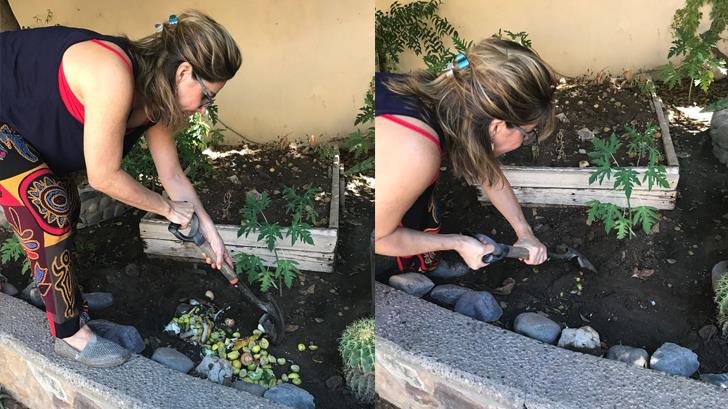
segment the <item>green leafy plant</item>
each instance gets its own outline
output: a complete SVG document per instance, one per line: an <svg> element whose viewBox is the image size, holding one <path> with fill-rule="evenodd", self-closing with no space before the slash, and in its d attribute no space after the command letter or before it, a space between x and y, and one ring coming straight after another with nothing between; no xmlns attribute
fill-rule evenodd
<svg viewBox="0 0 728 409"><path fill-rule="evenodd" d="M30 270L30 266L23 247L17 236L13 235L13 236L5 240L0 248L0 261L4 264L24 259L22 266L22 272L27 274Z"/></svg>
<svg viewBox="0 0 728 409"><path fill-rule="evenodd" d="M193 181L202 175L208 175L213 172L212 166L204 159L203 151L210 147L220 145L223 139L222 130L215 127L218 117L217 106L211 105L204 116L198 112L190 116L187 127L175 135L178 155L183 168L188 169L187 176ZM153 160L147 148L145 137L142 137L125 158L122 162L122 168L148 188L156 191L160 184Z"/></svg>
<svg viewBox="0 0 728 409"><path fill-rule="evenodd" d="M292 217L291 227L284 233L283 228L277 223L269 223L263 211L272 203L266 191L258 197L251 195L246 198L246 204L240 212L242 218L241 225L237 233L238 237L247 236L252 233L258 233L257 241L265 243L266 247L274 254L275 260L273 268L267 267L259 256L249 254L242 252L238 253L234 256L236 268L236 272L240 275L244 274L250 284L258 283L262 292L266 292L273 288L277 288L282 292L283 286L290 288L293 284L294 279L300 275L296 260L287 260L277 246L278 242L289 237L293 246L298 241L313 245L314 241L310 231L311 227L307 222L316 223L319 217L314 205L315 196L321 191L319 187L307 186L300 195L294 188L286 187L283 192L284 198L287 202L286 212Z"/></svg>
<svg viewBox="0 0 728 409"><path fill-rule="evenodd" d="M391 72L396 70L400 60L401 53L408 49L412 50L416 55L423 55L428 69L434 72L442 71L448 62L452 61L453 54L442 39L449 37L463 45L465 43L459 40L457 32L447 19L439 16L437 12L442 0L429 0L427 1L415 1L404 5L395 1L390 7L389 11L377 10L375 16L375 50L376 64L380 72Z"/></svg>
<svg viewBox="0 0 728 409"><path fill-rule="evenodd" d="M684 7L676 10L671 27L673 35L672 45L668 53L668 58L683 57L682 62L677 65L669 63L662 68L660 75L663 82L670 88L681 83L682 79L688 78L690 82L688 99L691 100L693 86L698 86L703 92L708 93L709 88L714 80L714 71L719 70L725 72L726 62L714 51L721 34L728 24L728 3L724 0L686 0ZM703 15L701 8L708 4L711 8L710 14L711 22L710 27L705 31L699 34L698 29Z"/></svg>
<svg viewBox="0 0 728 409"><path fill-rule="evenodd" d="M346 170L348 174L364 173L374 168L374 160L372 153L374 146L374 141L375 129L372 125L374 120L374 105L375 101L374 88L374 82L372 81L366 94L364 104L360 109L355 119L354 125L369 124L365 131L358 129L348 135L344 141L344 146L357 162Z"/></svg>
<svg viewBox="0 0 728 409"><path fill-rule="evenodd" d="M646 171L640 181L639 175L633 168L620 166L615 156L623 144L613 132L609 138L594 138L592 142L594 150L588 154L597 168L589 176L589 184L598 181L601 186L605 180L613 182L613 188L624 192L626 199L627 206L622 208L612 203L604 203L598 200L590 200L587 204L589 208L587 214L587 224L591 225L594 221L601 221L604 225L607 234L614 230L618 239L635 236L634 227L641 226L646 235L659 219L659 212L652 206L639 206L633 207L630 199L635 186L640 186L647 181L648 190L652 190L653 186L669 187L665 167L659 164L661 155L655 145L653 136L657 130L656 126L650 125L642 134L635 129L626 125L627 155L636 159L636 166L640 166L642 159L647 159Z"/></svg>
<svg viewBox="0 0 728 409"><path fill-rule="evenodd" d="M372 403L376 395L374 388L375 332L375 324L373 318L365 318L354 322L348 325L342 335L339 342L339 349L344 365L344 371L346 382L356 398L362 403Z"/></svg>
<svg viewBox="0 0 728 409"><path fill-rule="evenodd" d="M492 37L500 39L507 37L506 39L516 42L523 46L527 48L532 48L532 44L531 40L527 38L528 34L523 31L515 33L508 30L498 29L498 33L492 35Z"/></svg>
<svg viewBox="0 0 728 409"><path fill-rule="evenodd" d="M728 274L724 274L717 283L714 300L717 305L717 316L720 330L724 336L728 336Z"/></svg>

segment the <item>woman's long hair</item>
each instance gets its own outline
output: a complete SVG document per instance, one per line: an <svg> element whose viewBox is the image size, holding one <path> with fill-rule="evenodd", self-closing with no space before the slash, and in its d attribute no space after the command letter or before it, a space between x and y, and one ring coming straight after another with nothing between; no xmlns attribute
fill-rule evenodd
<svg viewBox="0 0 728 409"><path fill-rule="evenodd" d="M453 173L472 184L486 183L493 186L504 178L492 148L489 126L493 119L499 119L515 125L537 124L541 140L552 134L555 124L552 99L557 81L554 72L535 52L512 41L489 38L473 46L466 54L470 67L440 74L421 71L390 80L387 85L394 93L417 97L422 103L423 114L439 124L445 135L447 152L451 158Z"/></svg>
<svg viewBox="0 0 728 409"><path fill-rule="evenodd" d="M174 130L185 126L188 115L182 110L177 101L175 76L177 69L182 62L188 62L199 77L210 82L219 82L226 81L233 77L241 65L242 59L240 51L233 38L224 27L208 16L198 11L189 10L178 16L177 24L164 23L161 31L138 40L128 39L130 56L137 64L136 87L146 101L146 115L154 122L160 122Z"/></svg>

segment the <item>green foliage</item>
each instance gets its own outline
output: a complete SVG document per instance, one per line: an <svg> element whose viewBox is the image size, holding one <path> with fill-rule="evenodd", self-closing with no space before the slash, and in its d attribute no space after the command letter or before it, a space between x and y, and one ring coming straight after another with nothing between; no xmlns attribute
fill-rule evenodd
<svg viewBox="0 0 728 409"><path fill-rule="evenodd" d="M223 139L222 130L214 127L217 123L217 106L213 105L206 110L206 117L197 112L190 116L187 128L176 134L175 139L180 163L183 169L189 169L187 176L193 181L203 175L209 175L213 170L212 166L206 161L203 152L207 148L220 145ZM122 168L144 185L153 190L160 184L153 160L147 148L146 138L142 136L122 162Z"/></svg>
<svg viewBox="0 0 728 409"><path fill-rule="evenodd" d="M499 29L497 33L492 36L499 39L504 39L504 34L508 37L507 39L518 43L524 47L532 49L532 44L531 40L527 38L528 34L523 31L516 33L514 33L508 30L502 31L504 30Z"/></svg>
<svg viewBox="0 0 728 409"><path fill-rule="evenodd" d="M364 173L374 168L374 160L372 153L374 146L374 140L375 130L374 126L368 126L366 131L362 132L361 129L357 129L346 137L344 141L344 145L348 152L352 154L355 160L359 161L350 167L347 171L348 174ZM371 81L366 95L364 106L361 107L354 123L355 126L362 124L371 124L374 120L374 105L375 101L374 90L374 82Z"/></svg>
<svg viewBox="0 0 728 409"><path fill-rule="evenodd" d="M374 390L375 328L374 320L371 318L366 318L354 322L347 326L339 342L339 349L344 365L344 371L347 385L352 389L356 398L363 403L372 402L375 396Z"/></svg>
<svg viewBox="0 0 728 409"><path fill-rule="evenodd" d="M588 208L586 224L590 225L596 221L603 222L607 234L614 230L619 240L635 236L634 227L641 226L646 235L659 219L659 212L652 206L641 206L633 207L630 200L633 189L647 181L649 191L656 185L665 188L669 187L665 167L659 164L660 154L655 144L654 134L658 128L650 124L643 133L627 125L625 136L628 156L635 158L638 166L643 157L647 159L646 171L641 181L638 173L633 168L620 166L615 156L623 144L613 132L608 139L594 138L592 142L594 150L588 154L596 166L595 170L590 173L589 184L598 181L600 185L613 178L613 189L622 190L626 198L627 206L623 208L611 203L604 203L597 200L590 200L587 204Z"/></svg>
<svg viewBox="0 0 728 409"><path fill-rule="evenodd" d="M728 109L728 96L725 97L708 105L700 111L703 112L713 112L725 109Z"/></svg>
<svg viewBox="0 0 728 409"><path fill-rule="evenodd" d="M3 265L12 262L24 259L22 266L22 272L27 274L30 270L29 262L25 254L24 249L20 241L14 234L13 236L5 240L0 248L0 260Z"/></svg>
<svg viewBox="0 0 728 409"><path fill-rule="evenodd" d="M438 9L443 0L421 0L402 5L398 2L393 2L388 11L377 10L375 16L375 50L376 64L379 72L391 72L396 70L399 63L400 54L409 48L417 55L423 55L428 68L433 72L441 72L448 62L452 61L453 54L443 41L444 37L458 38L458 34L452 25L444 18L437 15Z"/></svg>
<svg viewBox="0 0 728 409"><path fill-rule="evenodd" d="M673 35L672 45L668 53L668 59L675 57L684 57L679 65L674 66L670 63L661 69L661 79L670 89L681 83L682 79L686 78L690 80L690 85L688 98L692 99L692 86L699 86L702 91L707 93L714 79L714 70L725 71L726 61L718 57L713 50L720 38L720 34L725 30L728 23L728 3L724 0L686 0L684 7L676 10L671 27ZM709 29L701 33L697 32L702 16L701 7L708 5L711 7L710 15L711 23Z"/></svg>
<svg viewBox="0 0 728 409"><path fill-rule="evenodd" d="M5 392L4 388L0 385L0 409L5 409L5 400L11 398L11 397L9 394Z"/></svg>
<svg viewBox="0 0 728 409"><path fill-rule="evenodd" d="M277 247L278 241L290 237L292 246L298 241L313 245L314 241L311 234L311 226L304 221L315 223L319 217L314 205L315 196L320 192L320 188L313 186L306 186L302 193L298 193L294 188L286 187L283 193L284 198L287 202L286 211L292 218L292 225L285 233L279 223L269 223L264 212L271 202L267 192L263 192L259 197L252 195L247 196L244 208L240 210L241 219L241 225L238 231L238 237L258 232L257 241L262 242L275 256L274 268L272 269L264 265L263 261L260 257L242 252L234 255L236 271L239 275L244 274L250 284L258 283L262 292L266 292L273 288L277 288L282 291L283 284L289 289L292 285L294 280L300 273L296 261L287 259Z"/></svg>
<svg viewBox="0 0 728 409"><path fill-rule="evenodd" d="M724 274L718 282L716 288L714 301L717 303L717 315L719 327L724 337L728 337L728 274Z"/></svg>

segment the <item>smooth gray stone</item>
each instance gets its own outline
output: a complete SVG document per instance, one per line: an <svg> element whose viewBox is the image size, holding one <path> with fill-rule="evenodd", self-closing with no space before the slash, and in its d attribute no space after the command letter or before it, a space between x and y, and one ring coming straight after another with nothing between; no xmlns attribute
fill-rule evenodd
<svg viewBox="0 0 728 409"><path fill-rule="evenodd" d="M115 343L123 347L132 352L139 354L145 349L145 344L143 339L136 328L132 326L118 324L102 319L90 320L87 324L94 333Z"/></svg>
<svg viewBox="0 0 728 409"><path fill-rule="evenodd" d="M458 300L453 310L459 313L481 321L490 322L498 320L503 315L503 310L493 296L488 291L471 291L463 294Z"/></svg>
<svg viewBox="0 0 728 409"><path fill-rule="evenodd" d="M691 350L673 343L665 343L652 354L650 361L650 368L667 373L680 376L689 377L698 370L699 366L698 356Z"/></svg>
<svg viewBox="0 0 728 409"><path fill-rule="evenodd" d="M450 306L456 305L457 301L463 294L472 290L458 285L452 284L436 285L431 291L429 295L431 298L441 303Z"/></svg>
<svg viewBox="0 0 728 409"><path fill-rule="evenodd" d="M251 383L242 381L237 379L232 385L232 387L238 390L243 391L255 396L262 397L265 392L268 389L258 384Z"/></svg>
<svg viewBox="0 0 728 409"><path fill-rule="evenodd" d="M428 273L428 276L438 279L451 279L463 276L471 270L463 263L459 263L449 264L446 260L442 260L436 269Z"/></svg>
<svg viewBox="0 0 728 409"><path fill-rule="evenodd" d="M548 344L553 344L558 338L561 331L561 326L552 320L540 314L532 312L525 312L518 315L514 320L514 331L521 334Z"/></svg>
<svg viewBox="0 0 728 409"><path fill-rule="evenodd" d="M35 287L35 283L31 282L22 292L22 298L29 302L33 305L42 309L45 309L45 305L39 290Z"/></svg>
<svg viewBox="0 0 728 409"><path fill-rule="evenodd" d="M713 113L711 120L710 133L714 148L715 146L719 147L723 150L728 150L728 109L724 109Z"/></svg>
<svg viewBox="0 0 728 409"><path fill-rule="evenodd" d="M647 351L641 348L622 345L614 345L608 349L606 358L631 364L635 366L644 368L647 367L650 357Z"/></svg>
<svg viewBox="0 0 728 409"><path fill-rule="evenodd" d="M176 307L175 316L179 317L191 310L192 306L186 303L181 303Z"/></svg>
<svg viewBox="0 0 728 409"><path fill-rule="evenodd" d="M170 368L183 373L188 373L194 366L194 362L188 357L175 349L166 347L160 347L155 350L152 356L152 360L160 363Z"/></svg>
<svg viewBox="0 0 728 409"><path fill-rule="evenodd" d="M101 310L110 307L113 303L113 294L106 292L93 292L91 293L83 293L83 297L86 301L90 310L93 311Z"/></svg>
<svg viewBox="0 0 728 409"><path fill-rule="evenodd" d="M421 297L428 293L434 286L434 284L429 278L422 274L418 273L406 273L402 274L398 274L389 278L389 285L397 289L417 297Z"/></svg>
<svg viewBox="0 0 728 409"><path fill-rule="evenodd" d="M710 383L725 389L728 389L728 373L723 373L721 374L702 374L700 377L701 380L705 382Z"/></svg>
<svg viewBox="0 0 728 409"><path fill-rule="evenodd" d="M310 393L303 389L294 385L286 383L278 385L271 388L264 393L263 397L274 402L298 409L315 409L314 397Z"/></svg>
<svg viewBox="0 0 728 409"><path fill-rule="evenodd" d="M560 347L568 347L578 349L595 349L601 346L599 333L590 326L584 326L577 329L575 328L566 328L562 330L561 335L557 344Z"/></svg>
<svg viewBox="0 0 728 409"><path fill-rule="evenodd" d="M210 355L205 357L195 369L199 373L206 376L211 381L226 385L232 385L233 368L229 361Z"/></svg>
<svg viewBox="0 0 728 409"><path fill-rule="evenodd" d="M12 284L6 281L3 285L2 292L10 296L14 296L18 294L18 289Z"/></svg>
<svg viewBox="0 0 728 409"><path fill-rule="evenodd" d="M728 273L728 260L723 260L714 265L711 275L712 285L714 292L716 291L718 282L724 275Z"/></svg>

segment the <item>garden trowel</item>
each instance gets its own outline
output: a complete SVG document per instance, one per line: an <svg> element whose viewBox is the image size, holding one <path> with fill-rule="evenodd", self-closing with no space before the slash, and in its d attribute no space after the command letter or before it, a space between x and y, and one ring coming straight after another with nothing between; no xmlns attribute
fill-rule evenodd
<svg viewBox="0 0 728 409"><path fill-rule="evenodd" d="M283 337L285 329L285 325L283 315L280 309L269 292L264 295L265 301L255 295L249 287L244 282L240 281L237 275L229 265L223 262L221 271L228 281L242 293L244 300L252 304L264 312L263 316L259 319L259 325L263 331L269 336L271 342L278 343ZM199 228L199 220L196 214L193 215L190 225L190 232L186 235L180 232L180 224L169 223L168 229L175 237L184 242L191 242L198 246L211 260L215 260L215 255L210 245L204 237Z"/></svg>
<svg viewBox="0 0 728 409"><path fill-rule="evenodd" d="M494 240L486 235L477 233L470 235L481 241L494 245L495 249L493 253L483 256L483 262L487 264L502 260L504 258L511 258L526 259L530 256L528 249L521 247L517 247L495 242ZM576 250L564 244L560 244L548 250L547 260L563 260L568 261L576 259L578 264L581 268L594 273L598 272L591 262L582 254Z"/></svg>

